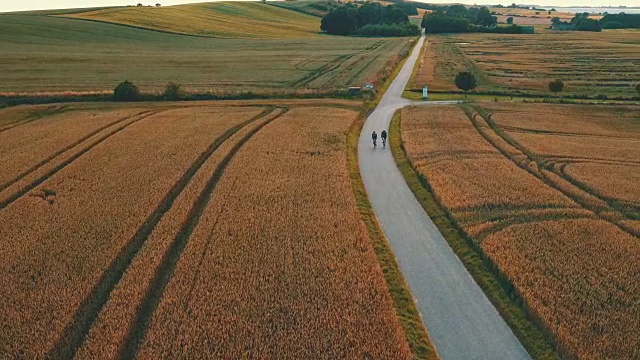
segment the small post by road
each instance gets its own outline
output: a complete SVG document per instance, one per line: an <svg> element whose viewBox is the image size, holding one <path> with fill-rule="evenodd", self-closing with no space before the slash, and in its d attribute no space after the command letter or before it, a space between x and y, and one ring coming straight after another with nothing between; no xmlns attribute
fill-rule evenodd
<svg viewBox="0 0 640 360"><path fill-rule="evenodd" d="M422 96L423 100L427 100L428 96L428 88L429 87L425 86L423 88L423 94Z"/></svg>

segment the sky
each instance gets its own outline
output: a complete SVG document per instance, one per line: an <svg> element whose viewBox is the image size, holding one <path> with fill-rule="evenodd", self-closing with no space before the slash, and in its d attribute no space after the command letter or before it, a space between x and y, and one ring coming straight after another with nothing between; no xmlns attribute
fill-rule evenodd
<svg viewBox="0 0 640 360"><path fill-rule="evenodd" d="M172 5L197 2L204 2L195 0L98 0L58 0L54 1L48 0L0 0L0 12L31 10L93 7L134 5L140 2L146 5L153 5L158 2L164 5ZM620 5L629 6L640 6L640 0L534 0L514 1L519 4L524 4L546 6L616 6ZM449 3L456 2L468 4L494 4L501 3L505 5L511 4L514 0L433 0L431 1L421 0L421 2L438 3Z"/></svg>

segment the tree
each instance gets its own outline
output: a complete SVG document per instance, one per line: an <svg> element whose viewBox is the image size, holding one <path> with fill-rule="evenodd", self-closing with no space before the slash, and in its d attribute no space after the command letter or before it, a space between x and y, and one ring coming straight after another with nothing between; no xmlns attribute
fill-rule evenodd
<svg viewBox="0 0 640 360"><path fill-rule="evenodd" d="M393 4L393 5L398 8L405 12L405 14L409 15L409 16L413 15L417 15L419 14L415 5L412 4L404 1L400 1Z"/></svg>
<svg viewBox="0 0 640 360"><path fill-rule="evenodd" d="M558 17L554 17L552 18L551 19L551 23L555 25L556 24L557 24L561 23L561 19Z"/></svg>
<svg viewBox="0 0 640 360"><path fill-rule="evenodd" d="M549 82L548 87L551 92L556 93L562 92L564 88L564 84L562 80L558 79L557 78L556 80Z"/></svg>
<svg viewBox="0 0 640 360"><path fill-rule="evenodd" d="M184 95L180 84L176 84L176 83L171 82L166 86L165 90L162 95L163 99L171 101L176 101L182 99L183 95Z"/></svg>
<svg viewBox="0 0 640 360"><path fill-rule="evenodd" d="M326 14L321 21L321 30L325 31L330 34L339 35L347 35L355 31L358 26L358 14L357 10L351 7L340 7Z"/></svg>
<svg viewBox="0 0 640 360"><path fill-rule="evenodd" d="M461 72L456 75L455 79L455 83L457 87L465 92L465 98L467 97L467 92L476 88L477 86L477 82L475 77L472 73L465 71L466 72Z"/></svg>
<svg viewBox="0 0 640 360"><path fill-rule="evenodd" d="M475 23L478 25L490 27L495 26L497 22L496 17L492 16L490 12L487 7L481 7L478 11L476 17Z"/></svg>
<svg viewBox="0 0 640 360"><path fill-rule="evenodd" d="M635 88L638 93L639 97L640 95L640 83L638 84L637 84Z"/></svg>
<svg viewBox="0 0 640 360"><path fill-rule="evenodd" d="M446 12L447 17L448 16L459 17L466 17L467 15L467 7L463 5L452 5L450 6L449 6Z"/></svg>
<svg viewBox="0 0 640 360"><path fill-rule="evenodd" d="M117 86L114 90L113 100L118 101L124 101L126 102L139 100L140 96L139 89L133 83L128 81L124 81Z"/></svg>
<svg viewBox="0 0 640 360"><path fill-rule="evenodd" d="M394 5L390 5L385 8L383 15L383 22L389 24L400 24L408 22L408 17L406 13L402 10Z"/></svg>
<svg viewBox="0 0 640 360"><path fill-rule="evenodd" d="M506 19L506 23L512 25L513 23L513 17L509 17Z"/></svg>

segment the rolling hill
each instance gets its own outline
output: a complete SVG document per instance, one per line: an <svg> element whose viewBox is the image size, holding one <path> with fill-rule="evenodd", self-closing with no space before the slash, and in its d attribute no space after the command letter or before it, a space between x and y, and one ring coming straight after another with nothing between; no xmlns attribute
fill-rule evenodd
<svg viewBox="0 0 640 360"><path fill-rule="evenodd" d="M164 7L125 7L102 9L62 15L68 17L119 24L175 33L224 38L306 38L315 36L319 33L320 21L318 17L266 4L255 2L220 2L192 4Z"/></svg>

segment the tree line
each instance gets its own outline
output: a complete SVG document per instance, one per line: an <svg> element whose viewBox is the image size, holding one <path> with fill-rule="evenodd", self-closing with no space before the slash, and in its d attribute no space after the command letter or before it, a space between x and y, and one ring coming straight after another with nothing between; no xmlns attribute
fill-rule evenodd
<svg viewBox="0 0 640 360"><path fill-rule="evenodd" d="M409 22L407 11L413 13L408 7L412 6L407 3L397 3L390 5L384 6L378 3L369 3L359 6L350 3L339 7L331 11L324 16L321 21L321 30L334 35L390 36L414 36L420 34L420 29L415 25ZM413 9L417 15L417 9L413 6Z"/></svg>
<svg viewBox="0 0 640 360"><path fill-rule="evenodd" d="M504 27L497 27L497 18L491 13L487 7L473 7L467 8L465 5L457 5L439 6L431 12L424 15L422 22L422 26L428 34L443 33L452 33L475 32L515 34L533 33L533 28L515 25L511 25Z"/></svg>
<svg viewBox="0 0 640 360"><path fill-rule="evenodd" d="M607 14L599 20L589 18L589 13L585 12L576 14L569 22L561 21L559 17L555 17L551 19L553 29L564 30L587 31L599 32L603 29L640 28L640 14L627 14L623 13L617 14Z"/></svg>

